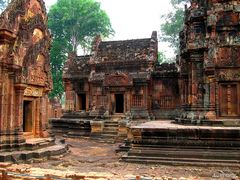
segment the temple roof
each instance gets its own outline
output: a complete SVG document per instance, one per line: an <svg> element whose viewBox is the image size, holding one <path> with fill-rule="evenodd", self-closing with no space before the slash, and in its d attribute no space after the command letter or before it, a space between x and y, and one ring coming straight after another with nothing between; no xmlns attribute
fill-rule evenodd
<svg viewBox="0 0 240 180"><path fill-rule="evenodd" d="M157 51L158 47L157 32L153 31L151 36L150 38L138 39L125 40L117 41L102 41L100 37L98 36L97 36L93 45L92 54L93 54L92 61L95 63L107 62L112 61L130 61L147 60L156 61L157 59Z"/></svg>
<svg viewBox="0 0 240 180"><path fill-rule="evenodd" d="M111 41L101 42L99 46L96 59L99 61L118 61L116 60L122 61L133 60L146 59L149 54L150 45L151 39L149 38L147 39L125 40L126 41Z"/></svg>
<svg viewBox="0 0 240 180"><path fill-rule="evenodd" d="M84 75L88 76L90 72L90 68L88 62L91 56L90 55L82 56L77 56L73 53L72 53L69 58L67 62L65 63L63 73L64 78L72 77L73 78L81 77L85 77Z"/></svg>
<svg viewBox="0 0 240 180"><path fill-rule="evenodd" d="M102 41L99 35L96 37L92 47L92 51L91 55L85 56L77 56L76 53L70 53L67 61L64 67L63 79L68 78L72 79L76 78L81 79L86 79L87 75L89 75L89 81L100 81L104 79L106 74L111 74L117 72L131 73L136 72L138 77L146 72L150 74L149 72L153 71L153 66L154 62L157 62L158 42L157 37L157 33L153 31L151 38L139 39L116 41ZM150 79L144 76L143 79Z"/></svg>

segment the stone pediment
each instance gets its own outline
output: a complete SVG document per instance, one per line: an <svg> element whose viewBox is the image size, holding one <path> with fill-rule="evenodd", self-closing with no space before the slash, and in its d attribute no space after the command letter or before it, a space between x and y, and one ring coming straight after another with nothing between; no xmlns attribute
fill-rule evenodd
<svg viewBox="0 0 240 180"><path fill-rule="evenodd" d="M122 73L114 73L116 74L111 74L105 77L103 84L104 86L113 87L119 86L120 87L127 86L131 86L133 85L133 81L132 77L129 76L129 75Z"/></svg>

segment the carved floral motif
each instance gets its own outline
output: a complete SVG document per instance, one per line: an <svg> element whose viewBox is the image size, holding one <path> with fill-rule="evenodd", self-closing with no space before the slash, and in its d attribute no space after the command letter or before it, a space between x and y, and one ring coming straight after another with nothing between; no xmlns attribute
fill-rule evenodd
<svg viewBox="0 0 240 180"><path fill-rule="evenodd" d="M220 72L218 72L217 79L220 81L240 81L240 71L238 70L220 70Z"/></svg>
<svg viewBox="0 0 240 180"><path fill-rule="evenodd" d="M24 96L35 97L42 97L43 95L43 88L38 88L30 86L29 86L25 89L24 94Z"/></svg>
<svg viewBox="0 0 240 180"><path fill-rule="evenodd" d="M121 73L120 74L116 73L117 74L112 74L108 76L104 79L104 86L131 86L133 85L133 81L132 78L125 74Z"/></svg>

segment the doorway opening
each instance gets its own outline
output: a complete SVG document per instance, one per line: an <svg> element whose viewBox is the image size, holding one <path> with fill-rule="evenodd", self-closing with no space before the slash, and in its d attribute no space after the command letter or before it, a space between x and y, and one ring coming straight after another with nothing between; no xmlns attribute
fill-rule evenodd
<svg viewBox="0 0 240 180"><path fill-rule="evenodd" d="M32 105L32 101L24 101L23 108L23 132L32 132L33 130L33 121L32 112L33 108Z"/></svg>
<svg viewBox="0 0 240 180"><path fill-rule="evenodd" d="M115 94L116 109L116 113L124 113L124 95L122 94Z"/></svg>
<svg viewBox="0 0 240 180"><path fill-rule="evenodd" d="M86 94L79 94L78 97L79 107L78 105L79 108L77 109L81 111L82 110L86 110Z"/></svg>

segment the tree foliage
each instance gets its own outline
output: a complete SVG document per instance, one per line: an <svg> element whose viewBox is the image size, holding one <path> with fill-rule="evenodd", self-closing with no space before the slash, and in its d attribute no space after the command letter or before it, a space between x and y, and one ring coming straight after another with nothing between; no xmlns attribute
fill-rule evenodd
<svg viewBox="0 0 240 180"><path fill-rule="evenodd" d="M162 18L166 19L166 21L165 23L161 25L161 40L166 41L164 42L169 42L171 47L174 49L175 53L177 53L179 44L179 33L182 29L184 24L184 4L186 4L190 1L188 0L171 0L171 3L173 7L173 12L171 12L163 16Z"/></svg>
<svg viewBox="0 0 240 180"><path fill-rule="evenodd" d="M92 42L96 35L100 35L106 37L114 33L114 32L111 26L110 20L106 13L100 7L100 3L96 2L93 0L58 0L56 4L51 7L48 14L49 18L49 27L53 36L53 41L52 48L50 54L52 70L54 87L53 91L50 96L53 97L59 97L63 94L62 77L62 71L64 63L67 57L68 52L73 51L77 52L77 50L81 49L85 52L89 52L90 47Z"/></svg>
<svg viewBox="0 0 240 180"><path fill-rule="evenodd" d="M158 53L158 63L161 64L167 60L167 59L164 53L160 51Z"/></svg>

